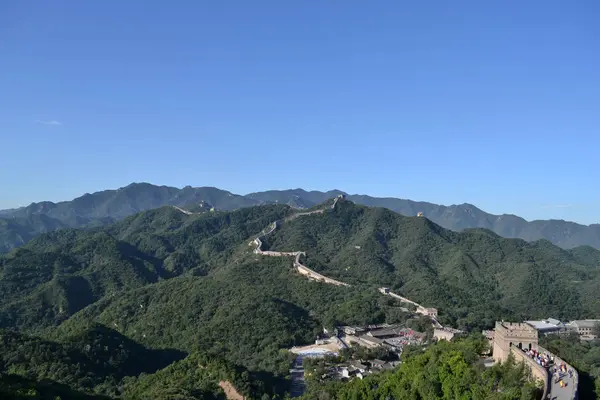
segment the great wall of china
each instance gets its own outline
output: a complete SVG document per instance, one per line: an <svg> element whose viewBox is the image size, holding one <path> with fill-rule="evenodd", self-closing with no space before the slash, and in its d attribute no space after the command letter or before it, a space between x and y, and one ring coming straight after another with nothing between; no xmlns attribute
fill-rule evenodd
<svg viewBox="0 0 600 400"><path fill-rule="evenodd" d="M262 232L250 243L255 245L254 253L259 255L281 257L294 257L293 267L301 274L311 279L338 286L350 286L349 284L330 278L318 273L304 265L300 261L300 257L305 256L305 252L301 251L286 252L272 251L266 251L262 250L262 243L261 239L275 231L282 221L275 221L269 225L268 230ZM294 214L284 219L283 222L288 222L299 217L324 213L326 209L321 209L308 212ZM329 209L334 209L338 201L342 196L337 196Z"/></svg>
<svg viewBox="0 0 600 400"><path fill-rule="evenodd" d="M543 388L543 399L549 398L557 400L578 400L578 390L579 376L577 370L560 358L538 344L538 331L527 323L510 323L502 321L496 323L492 345L493 349L493 357L496 362L505 362L511 354L517 362L523 362L529 369L531 375L539 381ZM544 368L525 352L529 350L535 350L541 354L548 354L554 361L554 365L560 366L561 364L565 364L565 369L573 372L561 374L561 380L567 385L561 386L551 370Z"/></svg>
<svg viewBox="0 0 600 400"><path fill-rule="evenodd" d="M187 215L194 215L195 213L189 211L181 208L177 206L172 206L172 207L181 212Z"/></svg>
<svg viewBox="0 0 600 400"><path fill-rule="evenodd" d="M300 258L306 254L302 251L283 252L275 251L268 251L262 250L262 241L261 239L275 231L282 222L288 222L302 216L305 216L324 213L328 208L320 209L302 213L296 213L281 220L273 222L254 239L249 245L255 245L254 253L260 255L282 257L295 257L293 264L294 269L301 274L311 279L339 286L352 286L348 284L322 275L304 265L300 262ZM431 318L435 328L442 328L442 326L437 320L437 309L425 307L409 299L389 291L389 288L380 288L379 291L383 294L396 298L403 302L414 305L417 313ZM329 208L333 210L339 201L344 196L340 195L333 199L335 200Z"/></svg>
<svg viewBox="0 0 600 400"><path fill-rule="evenodd" d="M495 360L501 363L509 352L519 362L523 362L528 366L532 376L539 380L543 387L543 398L549 397L558 400L576 400L578 396L578 375L575 369L569 366L574 372L574 376L562 378L569 383L563 388L558 385L551 374L526 355L516 343L522 344L524 338L519 337L520 341L512 342L518 338L513 336L507 343L499 338L516 334L512 328L507 335L503 323L497 323L496 329L498 337L495 338L494 345ZM293 265L296 270L310 279L321 281L335 285L346 286L350 285L321 275L300 263L300 257L306 254L302 251L287 252L263 251L261 239L275 231L282 221L275 221L253 241L249 244L256 245L253 253L268 256L295 256ZM387 288L383 287L378 289L383 294L396 298L401 301L415 306L417 313L430 317L435 328L443 328L437 320L437 309L425 307L407 298L392 292ZM284 223L301 216L324 213L324 209L303 213L297 213L283 220ZM537 331L535 331L535 339L525 340L533 345L529 347L551 354L537 344ZM337 196L330 208L334 209L338 201L342 196ZM552 355L557 362L564 362L556 356Z"/></svg>
<svg viewBox="0 0 600 400"><path fill-rule="evenodd" d="M498 362L505 361L509 353L519 362L525 363L533 376L543 384L543 398L550 398L558 400L578 400L578 375L577 370L552 353L556 364L564 363L574 374L569 377L565 375L562 379L568 383L564 388L559 386L553 376L527 355L522 348L526 345L543 353L552 354L545 349L538 345L537 331L524 324L516 324L497 322L493 342L493 358ZM285 252L262 250L262 238L272 233L284 222L288 222L302 216L325 213L327 208L301 213L296 213L282 220L274 221L253 240L248 244L255 246L253 252L258 255L278 257L294 257L293 266L296 271L310 279L338 286L349 286L351 285L322 275L302 264L299 259L306 254L302 251L295 251ZM402 302L414 305L417 313L430 317L435 328L442 328L437 319L437 310L433 308L427 308L407 298L392 292L387 288L383 287L378 289L382 294L396 298ZM229 400L245 400L233 387L224 387L223 382L219 382ZM334 209L338 202L344 196L340 195L334 199L330 209ZM173 207L186 215L196 214L175 206Z"/></svg>

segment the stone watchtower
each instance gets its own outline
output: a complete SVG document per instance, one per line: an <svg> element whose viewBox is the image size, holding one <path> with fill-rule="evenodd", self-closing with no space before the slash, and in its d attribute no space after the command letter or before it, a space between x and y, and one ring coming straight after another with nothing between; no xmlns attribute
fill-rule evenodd
<svg viewBox="0 0 600 400"><path fill-rule="evenodd" d="M538 340L538 332L531 326L525 323L518 323L496 322L493 346L493 357L496 362L503 362L509 357L511 345L514 345L526 351L533 348L537 350Z"/></svg>

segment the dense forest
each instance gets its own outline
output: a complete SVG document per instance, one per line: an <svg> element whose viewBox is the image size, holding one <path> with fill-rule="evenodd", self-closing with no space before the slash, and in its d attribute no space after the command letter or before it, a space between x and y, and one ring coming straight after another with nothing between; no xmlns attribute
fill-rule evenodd
<svg viewBox="0 0 600 400"><path fill-rule="evenodd" d="M517 320L553 317L567 320L600 315L600 301L596 295L600 290L600 271L597 267L597 257L600 252L588 247L571 250L563 250L544 240L530 243L517 239L505 239L487 230L476 229L458 233L441 228L425 218L407 218L385 209L360 206L344 200L333 212L296 219L286 224L264 240L265 247L286 251L307 249L306 265L330 277L354 284L384 285L422 304L437 307L443 314L442 320L463 329L479 329L493 326L494 321L502 318Z"/></svg>
<svg viewBox="0 0 600 400"><path fill-rule="evenodd" d="M285 349L314 341L323 328L337 325L406 322L419 325L397 300L381 295L375 288L386 285L414 300L439 309L442 321L471 330L491 327L496 319L517 319L552 316L568 319L600 314L600 300L595 296L600 284L597 267L598 251L587 247L565 251L545 241L530 243L514 239L504 239L484 229L457 233L443 229L425 218L403 217L388 210L369 208L341 200L333 210L288 221L264 240L264 248L306 251L303 262L324 274L352 284L349 288L310 281L293 271L291 258L254 255L251 240L272 221L285 219L296 211L285 205L260 206L225 212L198 206L191 216L170 206L143 212L108 226L85 230L66 229L43 234L0 258L0 309L2 390L60 391L63 385L83 395L124 396L132 398L150 398L160 392L160 398L199 398L224 396L218 384L222 380L233 382L238 390L249 397L279 397L289 389L289 369L293 356ZM436 351L454 351L439 346Z"/></svg>

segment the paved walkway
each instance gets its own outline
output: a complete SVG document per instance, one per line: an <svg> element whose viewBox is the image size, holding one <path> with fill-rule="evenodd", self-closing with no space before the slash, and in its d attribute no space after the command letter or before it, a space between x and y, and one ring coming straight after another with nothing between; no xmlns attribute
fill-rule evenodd
<svg viewBox="0 0 600 400"><path fill-rule="evenodd" d="M571 400L574 394L575 388L574 380L573 380L568 373L563 375L561 374L563 382L567 384L565 387L560 387L559 383L555 383L556 379L556 375L551 375L551 380L549 398L553 400Z"/></svg>
<svg viewBox="0 0 600 400"><path fill-rule="evenodd" d="M298 356L295 361L293 367L290 371L291 375L291 384L290 397L299 397L303 395L306 387L302 360L302 356Z"/></svg>

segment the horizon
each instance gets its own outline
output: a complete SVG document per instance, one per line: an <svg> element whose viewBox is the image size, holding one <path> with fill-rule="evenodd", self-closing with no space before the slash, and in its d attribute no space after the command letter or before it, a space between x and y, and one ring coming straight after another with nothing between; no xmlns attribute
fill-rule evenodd
<svg viewBox="0 0 600 400"><path fill-rule="evenodd" d="M8 208L0 208L0 211L6 211L26 207L30 205L47 201L54 203L68 202L88 194L92 195L106 190L115 191L137 184L147 184L158 187L166 187L175 188L180 190L186 187L199 188L213 188L229 192L234 195L246 196L251 194L272 191L287 191L302 190L306 192L316 191L326 193L332 191L340 191L349 196L367 196L379 198L391 198L403 200L407 200L417 202L424 202L447 207L466 205L474 206L480 210L489 214L499 216L505 215L508 216L514 216L523 219L527 222L544 221L539 219L529 219L520 215L507 212L498 213L494 213L480 207L479 205L467 202L456 204L441 204L434 201L422 200L391 196L375 196L365 193L359 193L349 192L342 189L335 188L331 189L307 189L299 187L283 189L269 189L257 190L243 193L233 191L222 187L203 185L198 186L192 185L176 186L165 184L156 184L149 182L143 182L132 182L124 186L113 188L109 188L82 193L73 197L68 199L50 200L43 200L30 202L26 204ZM593 222L588 224L575 221L567 220L560 218L548 218L547 220L553 220L570 222L585 226L598 225L600 221L595 223Z"/></svg>
<svg viewBox="0 0 600 400"><path fill-rule="evenodd" d="M0 142L4 151L0 161L0 209L10 209L41 201L68 201L83 194L126 186L132 182L163 182L170 186L211 186L241 193L296 187L324 191L336 186L345 192L422 201L444 205L469 203L491 214L513 214L530 221L556 219L588 225L600 222L600 168L598 159L600 116L600 27L594 18L600 11L600 3L588 0L567 4L541 1L486 4L474 0L448 5L331 2L286 4L270 0L207 4L183 0L175 8L163 2L128 1L37 3L10 0L0 3L0 48L2 52Z"/></svg>

